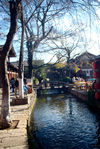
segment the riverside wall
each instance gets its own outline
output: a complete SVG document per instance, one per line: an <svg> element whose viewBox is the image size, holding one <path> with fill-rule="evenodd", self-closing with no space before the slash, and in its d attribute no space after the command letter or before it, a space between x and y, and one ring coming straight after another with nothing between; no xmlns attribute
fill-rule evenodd
<svg viewBox="0 0 100 149"><path fill-rule="evenodd" d="M100 112L100 100L96 100L95 96L95 92L91 91L88 91L88 92L85 90L81 90L71 87L73 88L69 88L68 91L72 94L74 95L81 100L87 103L90 107L94 109L95 111Z"/></svg>
<svg viewBox="0 0 100 149"><path fill-rule="evenodd" d="M0 149L27 149L29 148L28 143L27 124L28 126L30 119L30 117L31 113L34 106L35 106L36 100L36 94L34 91L32 94L28 94L27 99L28 97L28 101L27 104L21 105L22 104L18 105L15 105L11 106L11 118L14 123L17 122L17 125L15 127L11 126L11 128L2 130L0 130Z"/></svg>
<svg viewBox="0 0 100 149"><path fill-rule="evenodd" d="M72 94L81 99L87 102L88 102L88 93L84 90L80 90L73 88L69 91L72 93Z"/></svg>

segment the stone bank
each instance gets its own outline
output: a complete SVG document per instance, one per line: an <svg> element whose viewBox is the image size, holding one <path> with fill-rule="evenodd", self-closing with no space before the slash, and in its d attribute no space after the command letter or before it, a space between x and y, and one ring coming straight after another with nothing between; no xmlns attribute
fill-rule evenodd
<svg viewBox="0 0 100 149"><path fill-rule="evenodd" d="M0 130L0 149L28 149L28 144L27 127L28 121L30 120L30 116L32 109L35 105L36 99L36 95L34 91L32 94L28 94L28 103L24 105L15 105L11 106L11 119L19 124L13 129L14 128L8 129Z"/></svg>

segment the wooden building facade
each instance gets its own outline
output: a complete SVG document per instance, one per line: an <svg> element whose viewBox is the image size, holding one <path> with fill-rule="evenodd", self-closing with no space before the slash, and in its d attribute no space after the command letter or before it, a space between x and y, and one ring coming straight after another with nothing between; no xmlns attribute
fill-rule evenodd
<svg viewBox="0 0 100 149"><path fill-rule="evenodd" d="M8 61L7 61L7 69L9 70L7 72L8 74L9 81L11 80L11 78L15 78L18 77L18 67L15 66L13 64L10 63L10 59L11 57L16 57L16 54L15 51L13 47L11 48L10 52L9 52ZM4 52L2 51L3 50L3 45L0 45L0 56L1 56L1 52ZM1 84L1 83L0 84ZM1 85L0 85L1 86Z"/></svg>

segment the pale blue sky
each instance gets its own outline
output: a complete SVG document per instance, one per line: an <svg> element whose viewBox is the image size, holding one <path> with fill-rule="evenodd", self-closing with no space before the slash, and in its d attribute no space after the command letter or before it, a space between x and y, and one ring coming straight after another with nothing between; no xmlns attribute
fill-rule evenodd
<svg viewBox="0 0 100 149"><path fill-rule="evenodd" d="M86 51L86 50L91 53L95 55L99 55L100 53L100 20L99 20L95 17L90 20L89 15L88 17L88 13L87 15L85 11L81 16L83 18L78 18L79 20L76 19L76 16L72 17L74 18L72 19L69 14L66 14L63 18L57 19L55 20L54 25L55 27L56 25L57 29L63 31L61 32L65 32L67 30L75 30L75 28L79 27L84 26L84 31L81 32L76 36L80 36L81 40L79 44L80 46L80 48L76 48L78 53L81 53ZM52 58L53 54L52 53L54 52L50 52L45 54L43 54L45 53L41 54L38 53L37 58L45 59L45 63L46 62ZM100 10L98 8L97 12L98 16L100 14ZM68 38L67 41L71 42L72 39L70 38ZM53 59L53 61L56 61L56 55ZM91 16L92 17L93 17L92 13ZM77 22L78 20L79 22ZM76 24L78 23L78 25Z"/></svg>
<svg viewBox="0 0 100 149"><path fill-rule="evenodd" d="M96 19L96 17L93 18L93 14L91 14L91 21L89 17L90 13L88 16L87 12L80 10L78 13L78 15L74 14L75 15L71 16L73 13L71 9L71 15L68 13L67 13L61 18L57 18L52 20L54 21L52 23L54 27L63 33L67 30L75 30L75 29L77 26L77 24L83 26L85 26L84 32L80 32L80 35L79 35L81 39L80 46L82 47L78 48L77 49L78 53L86 50L93 54L98 55L100 54L100 21ZM4 17L8 18L1 12L0 13L1 17L0 18L0 27L1 37L0 42L1 40L1 44L4 44L5 40L5 35L7 35L9 25L9 21L3 20ZM51 51L50 53L40 54L39 53L34 55L34 58L39 59L44 59L46 63L47 62L53 57L53 53ZM20 36L17 31L17 33L14 39L15 39L14 43L13 43L17 56L17 58L12 59L12 61L18 60L18 58L20 48L19 41L18 41ZM98 10L96 11L99 16L100 13L100 9L96 9ZM57 60L56 59L56 57L54 57L53 61ZM71 41L71 38L67 39L67 40ZM41 46L39 46L39 47L41 51ZM73 12L76 13L78 12ZM86 43L88 44L85 44Z"/></svg>

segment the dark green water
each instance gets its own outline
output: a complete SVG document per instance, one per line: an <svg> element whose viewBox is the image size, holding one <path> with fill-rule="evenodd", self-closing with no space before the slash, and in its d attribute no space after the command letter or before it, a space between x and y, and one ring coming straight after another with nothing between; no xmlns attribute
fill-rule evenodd
<svg viewBox="0 0 100 149"><path fill-rule="evenodd" d="M41 147L45 149L99 149L100 145L100 121L99 123L100 118L99 114L94 113L86 104L82 102L78 99L69 94L70 95L59 94L57 94L52 96L50 95L42 96L38 98L33 116L34 118L34 124L37 130L36 130L35 134L38 141Z"/></svg>

